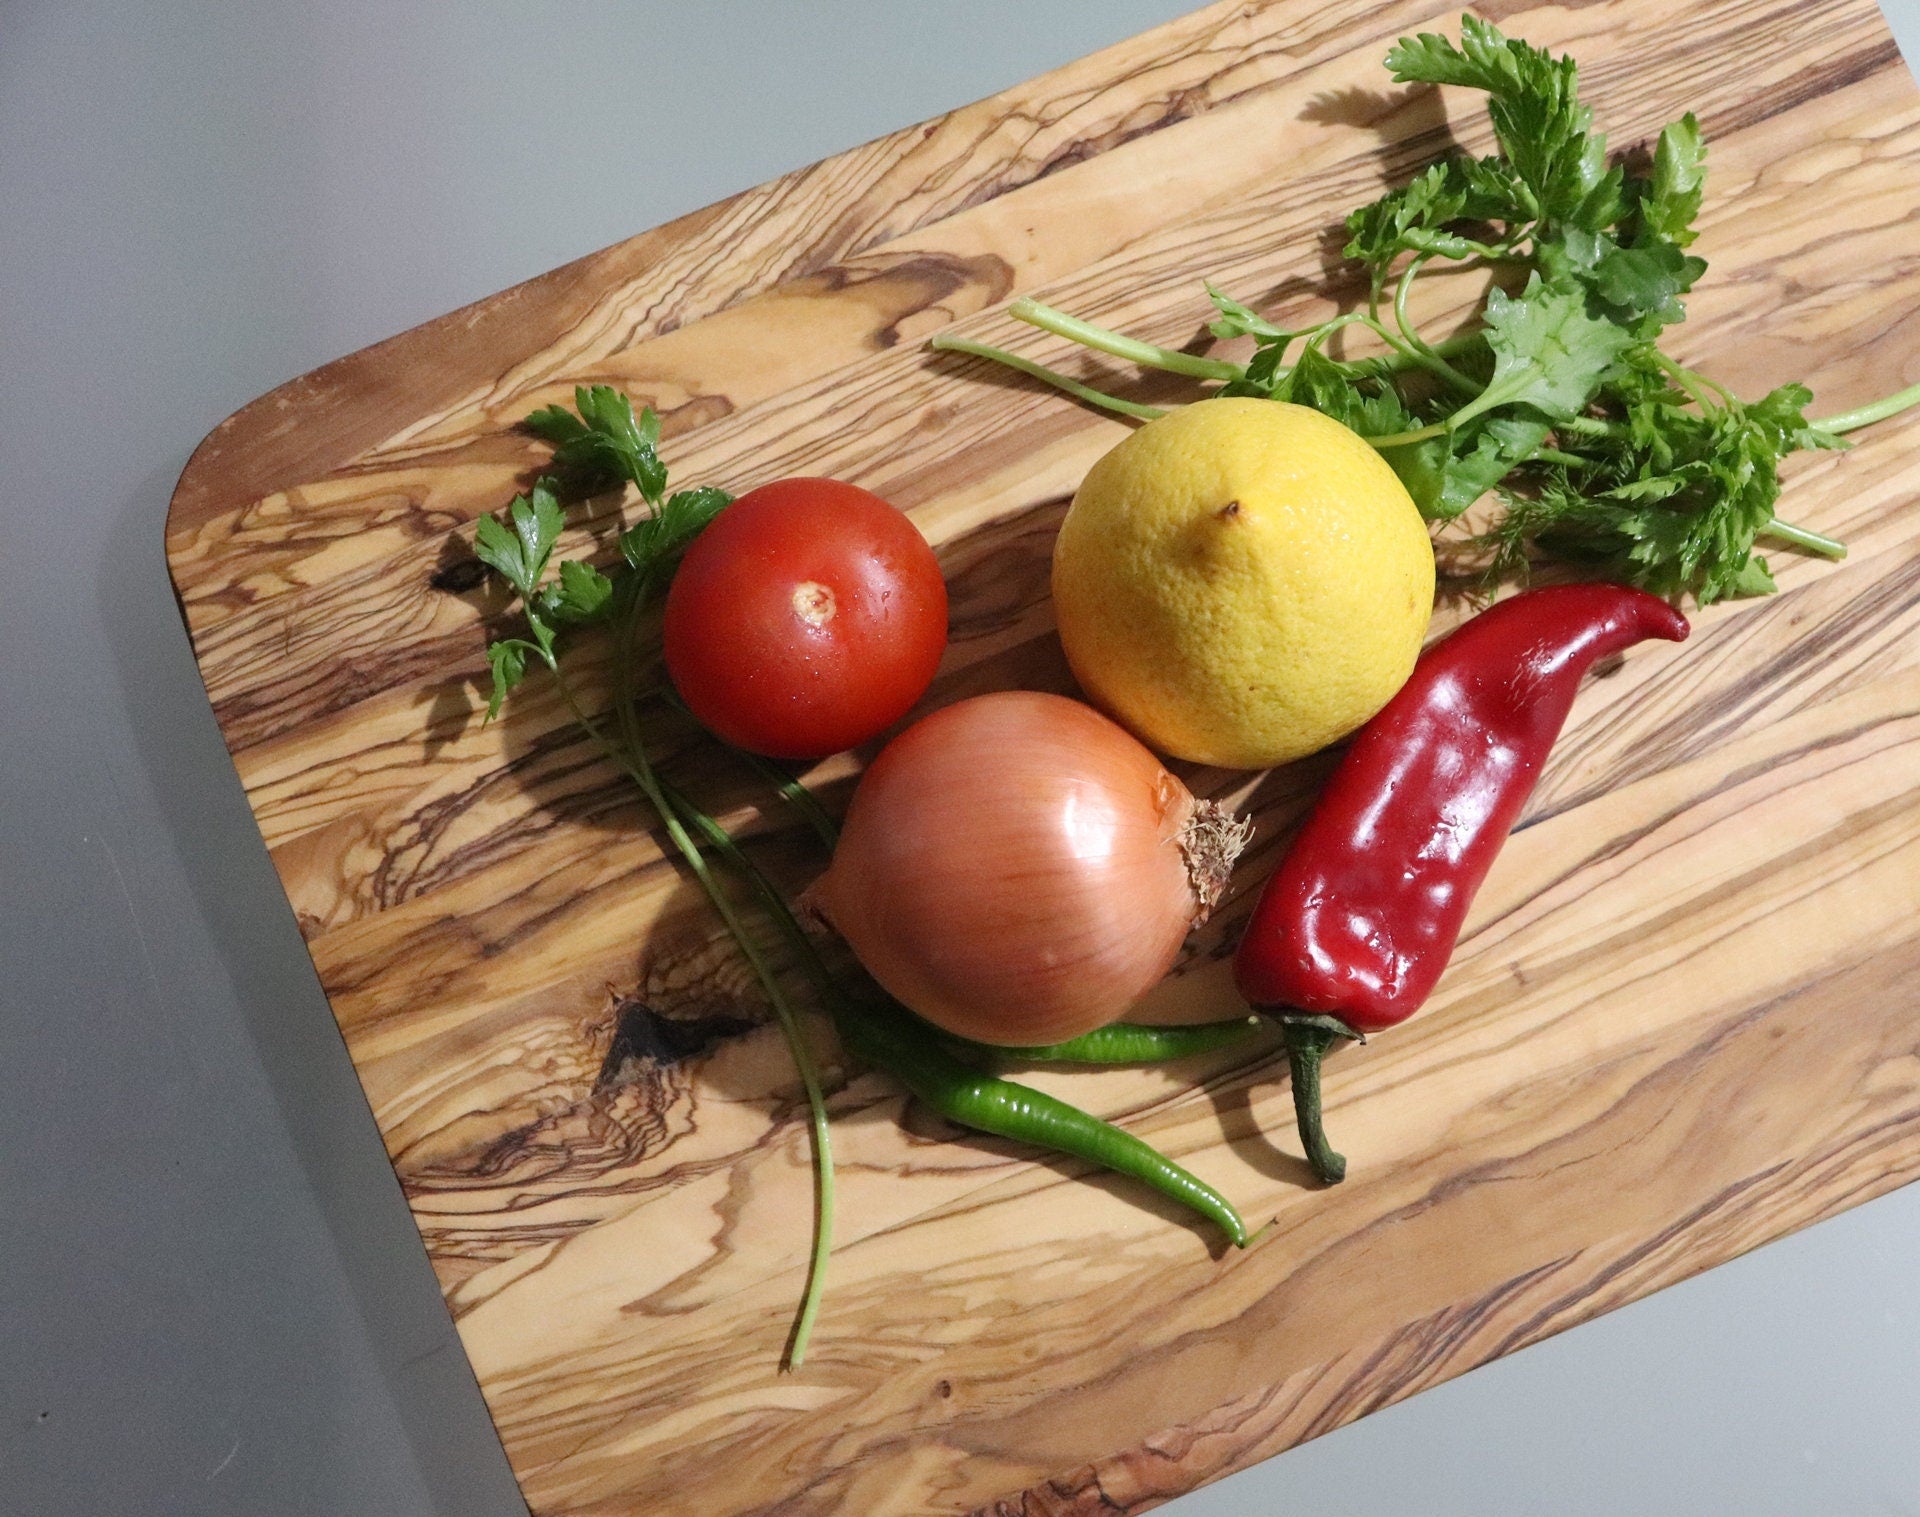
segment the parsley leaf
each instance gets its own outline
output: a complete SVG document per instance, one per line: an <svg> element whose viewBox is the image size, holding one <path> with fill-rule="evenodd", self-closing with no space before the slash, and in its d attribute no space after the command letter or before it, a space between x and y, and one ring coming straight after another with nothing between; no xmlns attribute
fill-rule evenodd
<svg viewBox="0 0 1920 1517"><path fill-rule="evenodd" d="M1386 264L1403 251L1439 251L1435 244L1448 237L1442 228L1464 216L1468 191L1465 170L1456 159L1437 161L1405 187L1351 213L1345 224L1350 237L1345 249L1346 256L1377 266ZM1465 248L1462 237L1450 239ZM1466 256L1464 251L1449 256Z"/></svg>
<svg viewBox="0 0 1920 1517"><path fill-rule="evenodd" d="M671 574L688 546L722 509L731 503L733 496L716 487L706 486L677 492L666 500L656 513L639 521L619 537L621 553L632 571L650 585Z"/></svg>
<svg viewBox="0 0 1920 1517"><path fill-rule="evenodd" d="M1405 430L1413 421L1392 385L1369 381L1351 366L1336 362L1311 345L1303 351L1298 362L1267 391L1269 398L1310 406L1332 417L1364 436L1384 436Z"/></svg>
<svg viewBox="0 0 1920 1517"><path fill-rule="evenodd" d="M1576 99L1577 68L1571 57L1556 58L1519 39L1508 39L1492 24L1466 14L1459 46L1431 32L1400 41L1387 55L1387 66L1397 82L1447 84L1481 89L1489 94L1489 114L1500 146L1518 179L1528 187L1541 216L1573 216L1607 175L1604 137L1590 132L1591 112Z"/></svg>
<svg viewBox="0 0 1920 1517"><path fill-rule="evenodd" d="M574 413L561 406L552 405L536 410L525 418L522 425L560 450L589 436L590 430Z"/></svg>
<svg viewBox="0 0 1920 1517"><path fill-rule="evenodd" d="M1655 317L1660 324L1672 324L1685 318L1679 297L1688 291L1706 268L1705 260L1681 252L1678 243L1660 238L1639 246L1610 246L1594 265L1592 287L1603 302L1614 309L1623 324L1631 325L1646 317Z"/></svg>
<svg viewBox="0 0 1920 1517"><path fill-rule="evenodd" d="M1650 232L1684 249L1697 236L1692 226L1703 201L1706 151L1701 139L1696 118L1690 113L1663 128L1656 146L1652 180L1639 207L1640 222Z"/></svg>
<svg viewBox="0 0 1920 1517"><path fill-rule="evenodd" d="M1463 418L1496 405L1523 404L1553 418L1571 417L1588 403L1603 376L1633 340L1633 335L1613 322L1589 313L1583 289L1571 284L1545 284L1536 271L1520 296L1510 296L1496 286L1489 291L1485 314L1488 342L1495 356L1494 372L1486 390L1458 415Z"/></svg>
<svg viewBox="0 0 1920 1517"><path fill-rule="evenodd" d="M1837 450L1851 446L1841 437L1814 425L1805 419L1804 410L1812 401L1812 393L1804 384L1790 383L1778 387L1756 402L1748 403L1744 408L1748 417L1767 430L1775 438L1781 453L1798 450Z"/></svg>
<svg viewBox="0 0 1920 1517"><path fill-rule="evenodd" d="M1403 189L1394 191L1348 215L1346 255L1368 264L1379 276L1400 253L1409 252L1463 259L1475 256L1500 256L1510 248L1512 228L1535 219L1540 211L1532 192L1504 159L1493 157L1481 159L1453 158L1436 162ZM1510 234L1491 243L1466 236L1459 223L1506 222Z"/></svg>
<svg viewBox="0 0 1920 1517"><path fill-rule="evenodd" d="M1418 445L1387 450L1385 457L1404 483L1424 518L1447 522L1459 516L1540 448L1551 429L1546 421L1526 416L1493 416L1470 425L1471 445L1463 447L1462 435L1436 437Z"/></svg>
<svg viewBox="0 0 1920 1517"><path fill-rule="evenodd" d="M555 446L554 463L597 484L627 479L637 486L645 500L657 507L666 489L667 471L657 452L661 423L649 406L636 418L629 398L608 385L578 386L574 395L578 417L559 406L548 406L529 414L522 425Z"/></svg>
<svg viewBox="0 0 1920 1517"><path fill-rule="evenodd" d="M562 632L613 618L622 622L636 614L646 594L669 577L689 544L733 497L712 486L666 494L667 469L658 457L659 419L649 407L636 416L629 399L609 386L580 386L576 391L577 414L553 405L527 416L524 426L555 445L555 463L585 481L625 479L638 485L651 510L619 537L622 560L610 573L584 560L562 560L550 580L551 556L566 523L554 480L543 476L526 496L511 501L504 520L489 514L476 522L475 554L520 597L528 636L497 639L486 648L492 686L485 719L496 718L508 693L524 679L532 657L559 673L559 640Z"/></svg>
<svg viewBox="0 0 1920 1517"><path fill-rule="evenodd" d="M552 481L542 478L527 496L515 497L508 509L510 527L491 515L483 515L476 524L475 555L506 579L523 599L531 599L537 592L554 546L565 524L564 513L553 491Z"/></svg>
<svg viewBox="0 0 1920 1517"><path fill-rule="evenodd" d="M524 679L527 654L541 652L536 645L522 639L505 639L488 643L487 652L492 682L489 700L484 720L490 722L497 717L507 694Z"/></svg>
<svg viewBox="0 0 1920 1517"><path fill-rule="evenodd" d="M560 562L558 583L549 583L536 598L538 611L544 617L557 623L579 625L597 620L608 612L614 591L613 581L593 565L579 559Z"/></svg>

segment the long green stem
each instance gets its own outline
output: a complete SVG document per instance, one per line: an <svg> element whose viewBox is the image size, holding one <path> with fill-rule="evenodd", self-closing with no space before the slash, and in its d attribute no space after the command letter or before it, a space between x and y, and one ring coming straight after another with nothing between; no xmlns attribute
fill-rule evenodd
<svg viewBox="0 0 1920 1517"><path fill-rule="evenodd" d="M1404 367L1420 367L1436 373L1448 367L1444 362L1431 359L1416 346L1372 316L1362 313L1350 313L1359 325L1365 326L1393 351ZM1439 370L1434 367L1439 361Z"/></svg>
<svg viewBox="0 0 1920 1517"><path fill-rule="evenodd" d="M838 825L820 804L811 791L798 778L789 776L784 784L778 786L778 792L784 801L795 808L808 823L830 854L837 848L840 832Z"/></svg>
<svg viewBox="0 0 1920 1517"><path fill-rule="evenodd" d="M1837 560L1846 557L1847 548L1844 542L1775 518L1760 530L1763 535L1782 541L1809 552Z"/></svg>
<svg viewBox="0 0 1920 1517"><path fill-rule="evenodd" d="M1353 367L1368 373L1382 376L1403 372L1416 364L1407 355L1397 349L1389 354L1369 356L1346 361ZM1484 345L1485 337L1484 331L1477 330L1461 333L1426 345L1430 351L1446 360Z"/></svg>
<svg viewBox="0 0 1920 1517"><path fill-rule="evenodd" d="M638 595L616 624L616 719L621 735L622 764L649 799L667 833L733 937L779 1020L799 1073L809 1107L814 1161L816 1208L813 1247L802 1302L787 1346L786 1365L798 1369L803 1363L822 1298L832 1237L835 1195L833 1162L824 1096L801 1025L777 979L710 870L701 849L686 830L679 813L663 791L648 759L635 712L632 646L639 599ZM568 704L579 715L579 706L569 692Z"/></svg>
<svg viewBox="0 0 1920 1517"><path fill-rule="evenodd" d="M1360 325L1376 332L1394 351L1367 361L1377 363L1396 363L1404 367L1412 363L1411 355L1395 343L1376 320L1366 312L1353 311L1340 314L1300 334L1305 340L1302 348L1324 353L1325 343L1336 333L1349 326ZM1277 370L1274 376L1276 380L1291 372L1291 368Z"/></svg>
<svg viewBox="0 0 1920 1517"><path fill-rule="evenodd" d="M1810 425L1831 433L1842 434L1890 417L1920 403L1920 382L1879 400L1824 419L1813 421Z"/></svg>
<svg viewBox="0 0 1920 1517"><path fill-rule="evenodd" d="M1416 429L1399 433L1365 439L1375 450L1414 444L1445 433L1449 430L1449 422L1438 422Z"/></svg>
<svg viewBox="0 0 1920 1517"><path fill-rule="evenodd" d="M1657 365L1678 383L1703 411L1712 409L1713 403L1702 390L1703 385L1716 391L1726 405L1738 405L1730 392L1704 375L1684 367L1654 348L1652 355Z"/></svg>
<svg viewBox="0 0 1920 1517"><path fill-rule="evenodd" d="M771 785L785 802L792 806L830 851L837 845L838 828L807 787L775 761L750 750L729 745L725 746ZM657 692L668 705L690 720L698 720L670 684Z"/></svg>
<svg viewBox="0 0 1920 1517"><path fill-rule="evenodd" d="M1477 393L1479 387L1446 360L1484 344L1483 331L1462 332L1432 344L1416 337L1418 347L1367 312L1347 312L1300 333L1315 348L1344 326L1365 325L1392 351L1349 361L1355 370L1381 378L1417 367L1426 368L1454 387ZM1034 300L1015 303L1032 323L1105 352L1160 368L1227 380L1244 378L1244 367L1226 362L1169 352L1087 323ZM995 346L943 333L929 339L932 349L985 358L1038 379L1092 406L1139 420L1153 420L1168 413L1164 408L1128 401L1096 389L1026 357ZM1431 429L1371 441L1377 446L1395 446L1438 434ZM1277 381L1289 371L1282 369L1273 376Z"/></svg>
<svg viewBox="0 0 1920 1517"><path fill-rule="evenodd" d="M746 750L736 750L744 755L752 767L773 785L780 797L804 819L821 842L830 850L837 846L838 828L807 787L798 779L773 762Z"/></svg>
<svg viewBox="0 0 1920 1517"><path fill-rule="evenodd" d="M1521 372L1511 376L1504 383L1490 384L1473 399L1436 425L1441 430L1451 431L1483 413L1513 400L1524 391L1529 382L1528 374ZM1432 429L1426 429L1421 433L1398 434L1396 442L1419 440L1426 435L1436 435Z"/></svg>
<svg viewBox="0 0 1920 1517"><path fill-rule="evenodd" d="M1091 405L1139 420L1153 420L1166 414L1165 409L1128 401L1106 394L1036 362L1006 350L941 333L930 339L930 346L941 351L949 351L990 359L1039 379Z"/></svg>
<svg viewBox="0 0 1920 1517"><path fill-rule="evenodd" d="M1413 351L1414 360L1454 387L1470 395L1478 393L1481 387L1442 358L1419 334L1411 322L1407 309L1407 303L1413 281L1427 260L1423 256L1414 259L1403 273L1396 290L1393 307L1396 323L1402 335Z"/></svg>
<svg viewBox="0 0 1920 1517"><path fill-rule="evenodd" d="M687 825L699 832L708 846L731 867L751 889L765 913L787 943L824 1007L831 1010L839 994L815 944L803 932L784 898L723 827L664 779L660 781L662 790Z"/></svg>
<svg viewBox="0 0 1920 1517"><path fill-rule="evenodd" d="M1224 360L1190 354L1153 345L1083 320L1026 296L1015 300L1007 310L1011 316L1101 352L1147 367L1204 379L1232 380L1244 377L1244 366Z"/></svg>

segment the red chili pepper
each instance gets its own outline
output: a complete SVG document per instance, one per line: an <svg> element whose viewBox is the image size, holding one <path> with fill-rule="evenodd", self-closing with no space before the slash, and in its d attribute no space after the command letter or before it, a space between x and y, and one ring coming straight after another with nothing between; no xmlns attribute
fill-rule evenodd
<svg viewBox="0 0 1920 1517"><path fill-rule="evenodd" d="M1650 637L1682 641L1690 629L1682 614L1645 591L1608 584L1578 584L1534 590L1495 605L1425 652L1407 683L1355 738L1257 904L1235 960L1236 981L1249 1004L1286 1024L1294 1099L1303 1143L1315 1171L1326 1184L1342 1179L1346 1161L1328 1146L1321 1123L1318 1065L1333 1041L1393 1027L1421 1006L1447 964L1470 904L1531 790L1584 674L1595 661Z"/></svg>

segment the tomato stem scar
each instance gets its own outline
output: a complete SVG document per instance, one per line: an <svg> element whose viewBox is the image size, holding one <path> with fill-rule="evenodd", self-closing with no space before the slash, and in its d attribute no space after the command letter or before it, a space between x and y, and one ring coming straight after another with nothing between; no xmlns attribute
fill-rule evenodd
<svg viewBox="0 0 1920 1517"><path fill-rule="evenodd" d="M832 620L837 608L836 598L831 588L816 581L805 581L795 587L792 594L792 605L796 615L809 626L819 628Z"/></svg>

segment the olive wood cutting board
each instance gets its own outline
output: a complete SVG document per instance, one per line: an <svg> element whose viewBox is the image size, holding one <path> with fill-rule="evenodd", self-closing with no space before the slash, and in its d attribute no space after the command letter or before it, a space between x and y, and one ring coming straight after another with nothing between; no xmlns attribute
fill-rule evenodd
<svg viewBox="0 0 1920 1517"><path fill-rule="evenodd" d="M743 488L791 472L853 479L912 512L951 582L953 641L928 705L1008 685L1070 690L1045 597L1050 539L1077 480L1126 427L1019 379L924 349L939 329L1003 343L1153 400L1192 394L1187 382L1126 375L1004 315L1020 292L1173 346L1202 338L1207 276L1293 326L1360 293L1339 259L1338 218L1453 144L1486 150L1481 98L1392 87L1379 61L1397 34L1458 26L1433 0L1216 5L1013 90L733 197L295 380L224 422L194 455L171 503L168 559L211 699L519 1480L537 1514L1136 1511L1908 1181L1920 1156L1920 417L1859 433L1856 450L1794 460L1782 514L1851 543L1843 564L1773 553L1781 593L1700 612L1691 643L1640 647L1588 685L1431 1005L1409 1026L1329 1061L1329 1124L1353 1178L1322 1191L1298 1156L1283 1065L1268 1042L1166 1068L1034 1075L1176 1155L1272 1231L1244 1253L1137 1186L947 1128L880 1075L844 1066L823 1023L842 1190L826 1306L805 1368L776 1372L806 1269L812 1193L802 1105L786 1049L688 880L664 856L627 783L597 756L538 677L483 728L484 644L505 610L469 556L473 521L532 480L546 451L513 423L582 382L611 382L660 409L675 479ZM1920 97L1870 0L1615 1L1484 12L1509 30L1579 57L1585 94L1620 148L1692 108L1711 144L1702 283L1668 346L1747 395L1803 377L1826 415L1920 380ZM1149 1007L1174 1020L1234 1010L1226 959L1258 886L1327 768L1325 757L1262 776L1183 769L1195 789L1249 807L1258 830L1229 900ZM668 772L744 834L766 867L795 890L822 866L813 842L727 755L663 713L655 732ZM1436 284L1423 318L1444 331L1479 295L1466 277ZM819 765L811 780L838 809L868 751ZM606 501L577 513L568 547L608 533ZM1436 631L1468 610L1444 582Z"/></svg>

